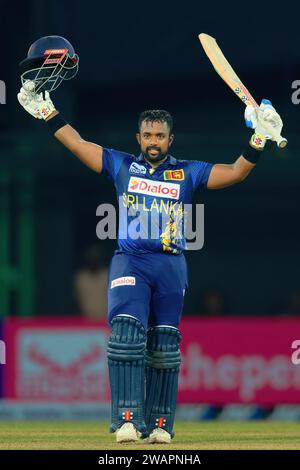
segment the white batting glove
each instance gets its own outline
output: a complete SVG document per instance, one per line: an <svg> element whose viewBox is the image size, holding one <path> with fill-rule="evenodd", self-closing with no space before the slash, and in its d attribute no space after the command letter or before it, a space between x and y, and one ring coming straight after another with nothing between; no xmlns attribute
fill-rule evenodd
<svg viewBox="0 0 300 470"><path fill-rule="evenodd" d="M52 102L48 91L45 92L45 99L42 93L36 94L35 91L35 85L33 81L27 81L20 90L17 96L19 102L22 107L30 114L37 119L47 119L56 109Z"/></svg>
<svg viewBox="0 0 300 470"><path fill-rule="evenodd" d="M247 127L255 129L255 133L251 136L250 143L254 148L263 149L265 145L267 139L276 140L269 133L267 129L264 127L264 123L268 126L270 126L280 134L283 126L283 124L280 116L272 105L271 100L263 99L258 109L253 107L252 105L248 105L245 110L245 121Z"/></svg>

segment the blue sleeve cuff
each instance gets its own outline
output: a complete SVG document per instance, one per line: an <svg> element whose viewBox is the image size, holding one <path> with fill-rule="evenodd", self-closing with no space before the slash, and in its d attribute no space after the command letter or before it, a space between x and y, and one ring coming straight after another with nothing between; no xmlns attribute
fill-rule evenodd
<svg viewBox="0 0 300 470"><path fill-rule="evenodd" d="M207 189L207 185L208 181L212 168L214 165L210 163L208 163L204 171L203 178L202 188Z"/></svg>
<svg viewBox="0 0 300 470"><path fill-rule="evenodd" d="M102 157L102 173L107 175L108 165L109 153L108 149L107 149L103 147L102 150L103 150Z"/></svg>

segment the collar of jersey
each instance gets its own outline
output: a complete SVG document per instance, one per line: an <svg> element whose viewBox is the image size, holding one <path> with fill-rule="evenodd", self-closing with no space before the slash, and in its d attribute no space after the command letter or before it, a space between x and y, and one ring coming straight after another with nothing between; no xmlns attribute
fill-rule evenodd
<svg viewBox="0 0 300 470"><path fill-rule="evenodd" d="M172 165L176 165L177 163L177 159L171 155L167 155L167 157L166 159L161 165L168 164ZM137 157L137 161L147 163L150 163L145 160L143 155L142 153ZM159 164L159 166L157 168L160 166Z"/></svg>

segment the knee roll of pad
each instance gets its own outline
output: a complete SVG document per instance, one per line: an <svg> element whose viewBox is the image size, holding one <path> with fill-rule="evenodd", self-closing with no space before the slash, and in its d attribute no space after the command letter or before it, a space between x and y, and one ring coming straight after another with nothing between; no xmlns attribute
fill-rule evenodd
<svg viewBox="0 0 300 470"><path fill-rule="evenodd" d="M125 422L132 422L141 432L145 432L144 411L144 403L145 391L144 387L145 373L145 358L146 336L145 330L139 321L134 318L125 316L116 316L112 321L112 330L107 349L111 393L112 413L112 424L110 430L112 433Z"/></svg>
<svg viewBox="0 0 300 470"><path fill-rule="evenodd" d="M168 327L153 327L148 332L147 343L146 364L157 369L168 369L179 368L181 360L179 346L181 335L177 329Z"/></svg>

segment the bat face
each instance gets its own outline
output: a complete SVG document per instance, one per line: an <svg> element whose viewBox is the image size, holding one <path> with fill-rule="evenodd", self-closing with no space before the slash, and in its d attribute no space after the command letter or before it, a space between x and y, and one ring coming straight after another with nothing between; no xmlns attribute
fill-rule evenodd
<svg viewBox="0 0 300 470"><path fill-rule="evenodd" d="M211 62L216 71L219 75L242 101L246 106L249 105L259 108L259 106L253 97L237 75L225 57L214 38L202 32L198 37L206 54ZM280 148L284 148L287 144L287 140L277 133L274 130L272 126L267 126L264 122L264 126L277 143ZM258 117L259 119L259 112Z"/></svg>
<svg viewBox="0 0 300 470"><path fill-rule="evenodd" d="M258 105L248 90L244 85L223 54L215 39L212 37L202 32L199 36L200 41L206 54L214 67L216 71L220 76L235 93L244 103L246 105L250 104L254 106L254 107L258 107Z"/></svg>

